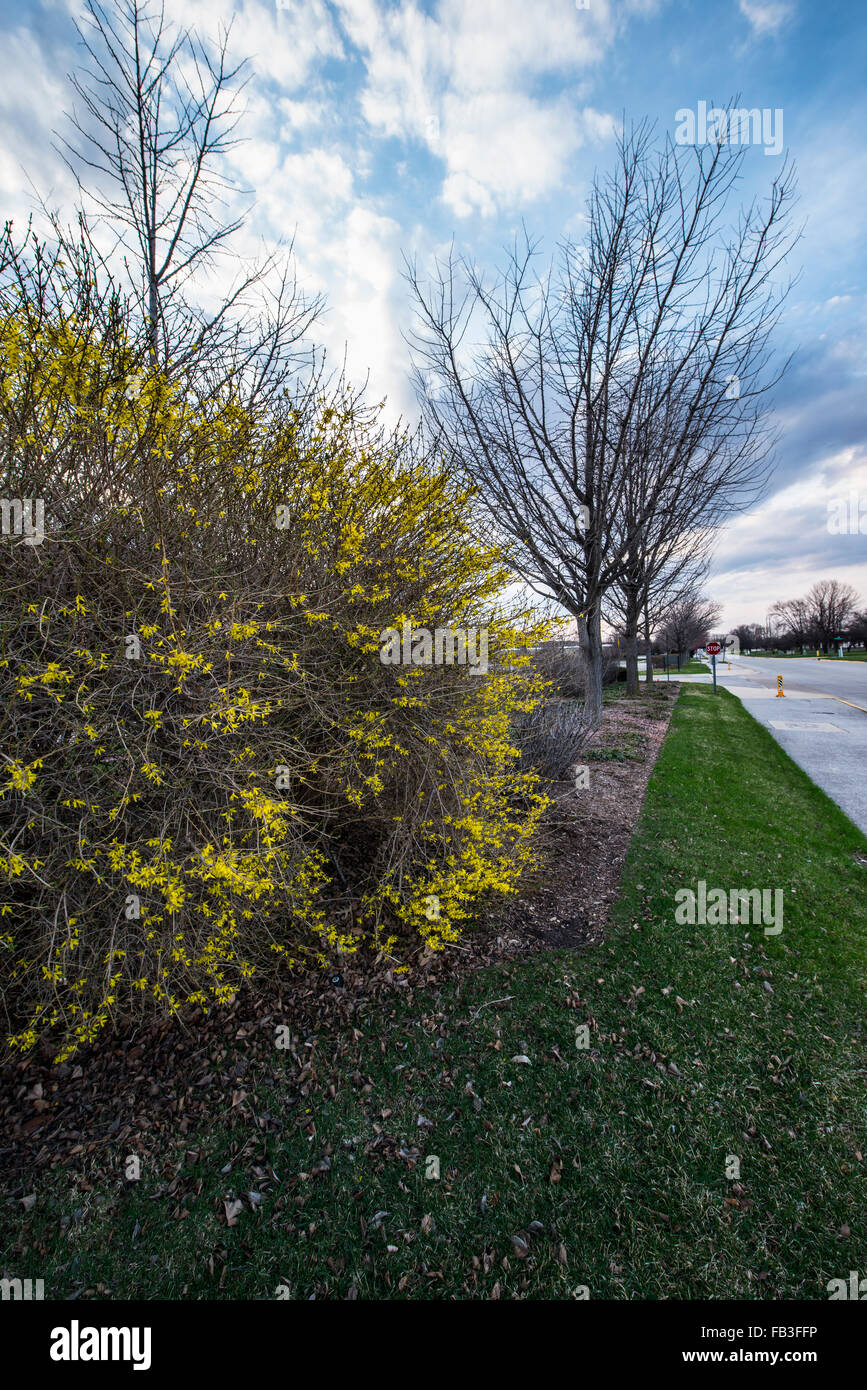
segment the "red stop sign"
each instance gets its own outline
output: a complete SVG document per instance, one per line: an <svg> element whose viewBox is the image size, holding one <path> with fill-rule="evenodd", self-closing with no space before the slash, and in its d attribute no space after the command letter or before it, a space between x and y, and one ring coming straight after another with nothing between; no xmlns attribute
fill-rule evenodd
<svg viewBox="0 0 867 1390"><path fill-rule="evenodd" d="M713 641L706 643L706 652L710 655L714 656L720 653L721 649L720 643Z"/></svg>

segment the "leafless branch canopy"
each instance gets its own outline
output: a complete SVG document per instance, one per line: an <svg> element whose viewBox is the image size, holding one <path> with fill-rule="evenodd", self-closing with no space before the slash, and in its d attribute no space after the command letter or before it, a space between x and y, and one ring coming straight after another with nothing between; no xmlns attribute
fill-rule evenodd
<svg viewBox="0 0 867 1390"><path fill-rule="evenodd" d="M323 306L319 297L305 298L294 277L291 244L284 264L275 254L241 273L213 312L203 313L183 291L197 271L211 270L243 223L250 206L235 214L242 191L226 172L226 157L239 144L240 97L250 77L246 60L233 65L228 58L230 30L221 30L215 44L206 43L191 29L178 30L167 21L164 4L135 0L85 0L86 19L77 28L84 52L83 68L69 76L78 102L69 116L73 138L58 136L59 148L76 177L85 200L116 237L114 250L122 254L146 321L151 358L177 370L206 355L217 366L217 378L246 372L253 387L275 386L297 368L303 338ZM254 310L251 292L266 287L263 301Z"/></svg>
<svg viewBox="0 0 867 1390"><path fill-rule="evenodd" d="M417 388L428 424L450 455L473 478L492 530L507 544L516 572L537 591L553 595L589 629L587 643L594 646L603 595L643 556L658 569L669 566L686 531L702 530L710 519L754 499L766 478L773 438L767 424L766 396L785 366L773 366L770 341L786 290L777 284L777 275L794 239L787 219L795 182L785 166L765 200L742 210L733 231L726 222L728 199L739 177L743 152L721 144L694 149L654 143L653 128L644 123L620 136L613 174L596 180L589 202L586 240L564 242L554 263L539 272L539 251L526 234L511 248L503 271L492 283L468 261L452 254L425 283L413 263L406 267L418 310L412 337Z"/></svg>

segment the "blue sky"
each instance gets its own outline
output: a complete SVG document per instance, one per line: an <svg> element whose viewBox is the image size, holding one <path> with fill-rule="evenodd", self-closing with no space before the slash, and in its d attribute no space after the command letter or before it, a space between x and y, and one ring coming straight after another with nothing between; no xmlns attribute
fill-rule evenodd
<svg viewBox="0 0 867 1390"><path fill-rule="evenodd" d="M774 599L799 596L817 577L845 578L867 599L867 415L864 269L867 233L867 7L862 0L742 0L587 0L446 0L423 4L362 0L167 0L168 16L210 35L234 14L231 53L251 60L253 70L235 173L256 195L256 206L238 247L248 253L294 233L299 270L304 285L324 292L330 307L316 334L358 379L370 372L371 388L395 412L414 413L404 333L412 311L401 268L404 252L425 264L450 244L492 268L522 221L550 252L565 231L579 237L589 180L612 159L612 133L619 118L653 118L662 132L675 133L677 111L738 97L740 106L782 112L784 146L797 165L805 230L790 267L799 277L777 337L781 351L798 350L795 362L774 403L782 434L770 496L722 532L709 592L723 603L725 623L761 620ZM14 4L0 3L0 189L4 217L24 218L33 203L27 177L52 206L71 212L76 191L51 142L70 100L66 74L76 61L73 2ZM746 151L744 199L766 188L784 156L768 155L759 143ZM855 525L846 535L829 531L829 505L852 496Z"/></svg>

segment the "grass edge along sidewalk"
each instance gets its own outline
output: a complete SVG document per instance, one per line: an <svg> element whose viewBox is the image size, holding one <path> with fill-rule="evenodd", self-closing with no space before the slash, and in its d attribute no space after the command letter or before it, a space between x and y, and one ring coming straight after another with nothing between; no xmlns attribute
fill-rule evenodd
<svg viewBox="0 0 867 1390"><path fill-rule="evenodd" d="M289 1048L266 1045L207 1133L189 1133L131 1183L123 1178L125 1155L107 1153L77 1175L58 1170L35 1179L35 1201L5 1203L2 1265L7 1274L45 1279L45 1296L187 1298L828 1298L828 1281L867 1274L864 1172L867 1083L863 1027L867 923L865 838L728 692L684 685L648 790L607 944L588 954L557 952L477 972L458 982L379 1005L344 1038L289 1033ZM674 894L702 880L711 888L783 890L783 926L776 935L762 924L678 925Z"/></svg>

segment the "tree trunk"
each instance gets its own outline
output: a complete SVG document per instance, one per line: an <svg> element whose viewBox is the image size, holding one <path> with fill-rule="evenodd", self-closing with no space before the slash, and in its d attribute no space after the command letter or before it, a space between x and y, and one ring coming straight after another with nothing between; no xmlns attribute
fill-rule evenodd
<svg viewBox="0 0 867 1390"><path fill-rule="evenodd" d="M151 275L149 285L148 333L151 363L154 370L158 365L159 338L158 334L159 314L159 292L155 279Z"/></svg>
<svg viewBox="0 0 867 1390"><path fill-rule="evenodd" d="M579 635L586 668L586 685L584 709L586 723L591 730L600 726L602 718L602 672L603 656L601 634L601 611L598 602L590 611L585 618L579 619Z"/></svg>
<svg viewBox="0 0 867 1390"><path fill-rule="evenodd" d="M653 681L652 654L651 647L651 639L649 614L645 611L645 621L644 625L646 652L646 669L645 682L650 685Z"/></svg>
<svg viewBox="0 0 867 1390"><path fill-rule="evenodd" d="M636 696L640 693L638 663L638 647L637 630L626 636L626 692L628 696Z"/></svg>
<svg viewBox="0 0 867 1390"><path fill-rule="evenodd" d="M629 604L627 609L624 632L624 651L626 662L626 696L637 696L639 692L638 657L638 626L639 616L637 608Z"/></svg>

